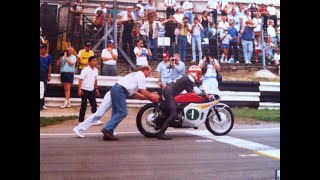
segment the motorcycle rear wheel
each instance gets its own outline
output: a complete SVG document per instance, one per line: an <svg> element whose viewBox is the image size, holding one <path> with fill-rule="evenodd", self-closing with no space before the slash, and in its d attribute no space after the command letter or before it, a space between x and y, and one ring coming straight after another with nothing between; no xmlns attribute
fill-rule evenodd
<svg viewBox="0 0 320 180"><path fill-rule="evenodd" d="M136 119L136 123L137 127L141 134L145 136L150 138L158 136L157 135L157 133L161 130L155 130L155 122L158 116L158 104L156 103L149 103L151 104L147 104L140 109L137 115Z"/></svg>
<svg viewBox="0 0 320 180"><path fill-rule="evenodd" d="M207 129L213 134L217 136L220 136L228 134L231 130L234 124L234 117L232 112L230 108L223 105L217 105L216 107L221 118L221 121L219 121L217 115L211 110L209 111L208 116L205 123Z"/></svg>

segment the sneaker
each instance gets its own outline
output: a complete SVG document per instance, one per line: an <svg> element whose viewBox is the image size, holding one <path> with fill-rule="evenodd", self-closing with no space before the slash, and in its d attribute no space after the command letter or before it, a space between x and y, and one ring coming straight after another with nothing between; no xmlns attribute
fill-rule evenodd
<svg viewBox="0 0 320 180"><path fill-rule="evenodd" d="M65 101L63 105L60 106L61 109L62 107L62 109L67 107L68 105L67 101Z"/></svg>
<svg viewBox="0 0 320 180"><path fill-rule="evenodd" d="M47 108L44 104L42 108L45 110L47 110Z"/></svg>
<svg viewBox="0 0 320 180"><path fill-rule="evenodd" d="M69 108L71 107L71 103L70 100L69 100L66 107Z"/></svg>
<svg viewBox="0 0 320 180"><path fill-rule="evenodd" d="M94 126L100 125L104 123L100 120L99 120L94 123L92 124L94 125L96 125Z"/></svg>
<svg viewBox="0 0 320 180"><path fill-rule="evenodd" d="M77 127L76 125L73 129L74 133L80 138L84 138L85 136L81 133Z"/></svg>

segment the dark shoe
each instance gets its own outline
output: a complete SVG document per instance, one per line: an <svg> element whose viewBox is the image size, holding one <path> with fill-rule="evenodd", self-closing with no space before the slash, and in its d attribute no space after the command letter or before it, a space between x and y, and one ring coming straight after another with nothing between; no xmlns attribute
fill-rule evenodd
<svg viewBox="0 0 320 180"><path fill-rule="evenodd" d="M158 134L157 138L160 140L172 140L172 138L163 134Z"/></svg>
<svg viewBox="0 0 320 180"><path fill-rule="evenodd" d="M101 132L104 134L103 139L104 140L118 140L118 138L116 137L111 133L103 128L102 128Z"/></svg>

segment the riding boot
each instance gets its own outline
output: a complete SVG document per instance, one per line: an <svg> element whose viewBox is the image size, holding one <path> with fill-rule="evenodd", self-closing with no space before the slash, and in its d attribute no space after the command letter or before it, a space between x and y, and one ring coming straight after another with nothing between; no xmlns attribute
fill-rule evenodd
<svg viewBox="0 0 320 180"><path fill-rule="evenodd" d="M158 139L163 140L171 140L172 138L167 136L164 134L168 127L170 122L171 121L167 119L164 123L160 131L158 132L157 137Z"/></svg>

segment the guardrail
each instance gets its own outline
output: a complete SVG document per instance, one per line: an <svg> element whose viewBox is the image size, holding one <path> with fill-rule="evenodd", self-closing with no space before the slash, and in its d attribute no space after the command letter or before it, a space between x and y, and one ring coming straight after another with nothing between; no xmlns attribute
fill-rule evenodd
<svg viewBox="0 0 320 180"><path fill-rule="evenodd" d="M247 107L261 109L280 109L280 83L276 82L260 82L238 81L226 81L219 84L219 88L221 91L221 102L225 103L232 107ZM58 106L62 104L64 100L64 93L62 84L60 80L60 74L51 74L52 79L49 83L48 81L47 94L50 89L55 92L45 98L46 104L48 106ZM100 89L102 89L100 98L97 98L97 102L99 105L102 101L105 92L109 89L122 77L120 76L98 76L98 85ZM76 91L79 78L79 75L74 75L73 88L74 92L71 95L71 101L73 106L79 106L81 103L81 98L78 97ZM147 100L127 99L128 106L135 107L140 107L147 103L151 102ZM148 89L161 90L157 84L157 78L146 78L146 86Z"/></svg>

